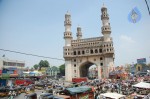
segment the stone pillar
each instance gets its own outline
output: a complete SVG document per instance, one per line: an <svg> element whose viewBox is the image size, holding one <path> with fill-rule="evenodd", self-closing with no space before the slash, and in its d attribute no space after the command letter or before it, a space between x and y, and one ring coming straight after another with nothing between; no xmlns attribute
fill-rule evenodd
<svg viewBox="0 0 150 99"><path fill-rule="evenodd" d="M71 60L66 60L65 63L65 80L68 81L72 81L72 69Z"/></svg>
<svg viewBox="0 0 150 99"><path fill-rule="evenodd" d="M98 65L98 79L99 79L103 78L101 76L101 67L102 66Z"/></svg>

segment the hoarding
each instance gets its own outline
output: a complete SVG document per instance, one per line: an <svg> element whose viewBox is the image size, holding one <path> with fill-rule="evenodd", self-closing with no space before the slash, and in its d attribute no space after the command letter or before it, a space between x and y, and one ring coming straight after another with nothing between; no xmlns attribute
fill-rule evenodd
<svg viewBox="0 0 150 99"><path fill-rule="evenodd" d="M137 59L137 64L146 64L146 58L139 58L141 59Z"/></svg>

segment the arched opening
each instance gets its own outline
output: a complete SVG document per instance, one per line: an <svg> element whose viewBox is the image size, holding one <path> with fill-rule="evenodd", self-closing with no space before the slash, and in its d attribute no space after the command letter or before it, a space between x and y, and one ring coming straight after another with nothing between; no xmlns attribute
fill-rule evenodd
<svg viewBox="0 0 150 99"><path fill-rule="evenodd" d="M95 53L98 53L98 51L99 50L95 49Z"/></svg>
<svg viewBox="0 0 150 99"><path fill-rule="evenodd" d="M97 79L98 77L98 71L97 67L94 63L90 62L87 62L83 63L80 67L80 77L87 77L89 79Z"/></svg>
<svg viewBox="0 0 150 99"><path fill-rule="evenodd" d="M140 65L138 68L138 71L141 71Z"/></svg>
<svg viewBox="0 0 150 99"><path fill-rule="evenodd" d="M90 53L93 54L93 50L91 48Z"/></svg>
<svg viewBox="0 0 150 99"><path fill-rule="evenodd" d="M84 49L82 52L83 56L85 53Z"/></svg>
<svg viewBox="0 0 150 99"><path fill-rule="evenodd" d="M78 55L80 55L80 51L78 51Z"/></svg>
<svg viewBox="0 0 150 99"><path fill-rule="evenodd" d="M76 51L74 51L74 55L76 55Z"/></svg>

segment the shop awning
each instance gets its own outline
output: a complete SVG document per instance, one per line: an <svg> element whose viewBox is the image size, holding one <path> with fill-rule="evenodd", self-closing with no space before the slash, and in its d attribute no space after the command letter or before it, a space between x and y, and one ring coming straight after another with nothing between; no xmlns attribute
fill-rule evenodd
<svg viewBox="0 0 150 99"><path fill-rule="evenodd" d="M107 97L115 99L117 99L125 97L126 96L121 94L115 93L102 93L104 94L100 94L100 96Z"/></svg>
<svg viewBox="0 0 150 99"><path fill-rule="evenodd" d="M145 82L142 82L138 83L134 85L131 86L141 88L146 88L150 89L150 84Z"/></svg>

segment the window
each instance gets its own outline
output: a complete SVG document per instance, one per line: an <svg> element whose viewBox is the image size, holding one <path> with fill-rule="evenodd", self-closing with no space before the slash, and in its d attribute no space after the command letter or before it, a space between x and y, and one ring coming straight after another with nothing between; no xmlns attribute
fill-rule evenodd
<svg viewBox="0 0 150 99"><path fill-rule="evenodd" d="M103 63L100 63L101 66L103 66Z"/></svg>
<svg viewBox="0 0 150 99"><path fill-rule="evenodd" d="M85 51L82 51L82 54L85 54Z"/></svg>
<svg viewBox="0 0 150 99"><path fill-rule="evenodd" d="M74 64L74 67L76 67L76 64Z"/></svg>
<svg viewBox="0 0 150 99"><path fill-rule="evenodd" d="M74 62L76 62L76 59L74 59Z"/></svg>
<svg viewBox="0 0 150 99"><path fill-rule="evenodd" d="M101 58L100 56L100 60L103 60L102 56Z"/></svg>
<svg viewBox="0 0 150 99"><path fill-rule="evenodd" d="M80 51L78 51L78 55L80 55Z"/></svg>
<svg viewBox="0 0 150 99"><path fill-rule="evenodd" d="M76 70L74 70L74 73L76 73Z"/></svg>
<svg viewBox="0 0 150 99"><path fill-rule="evenodd" d="M93 54L93 50L90 50L91 54Z"/></svg>
<svg viewBox="0 0 150 99"><path fill-rule="evenodd" d="M76 51L74 51L74 55L76 55Z"/></svg>
<svg viewBox="0 0 150 99"><path fill-rule="evenodd" d="M102 49L99 49L99 53L102 53Z"/></svg>
<svg viewBox="0 0 150 99"><path fill-rule="evenodd" d="M93 60L96 61L96 59Z"/></svg>
<svg viewBox="0 0 150 99"><path fill-rule="evenodd" d="M98 53L98 51L99 50L95 49L95 53Z"/></svg>

